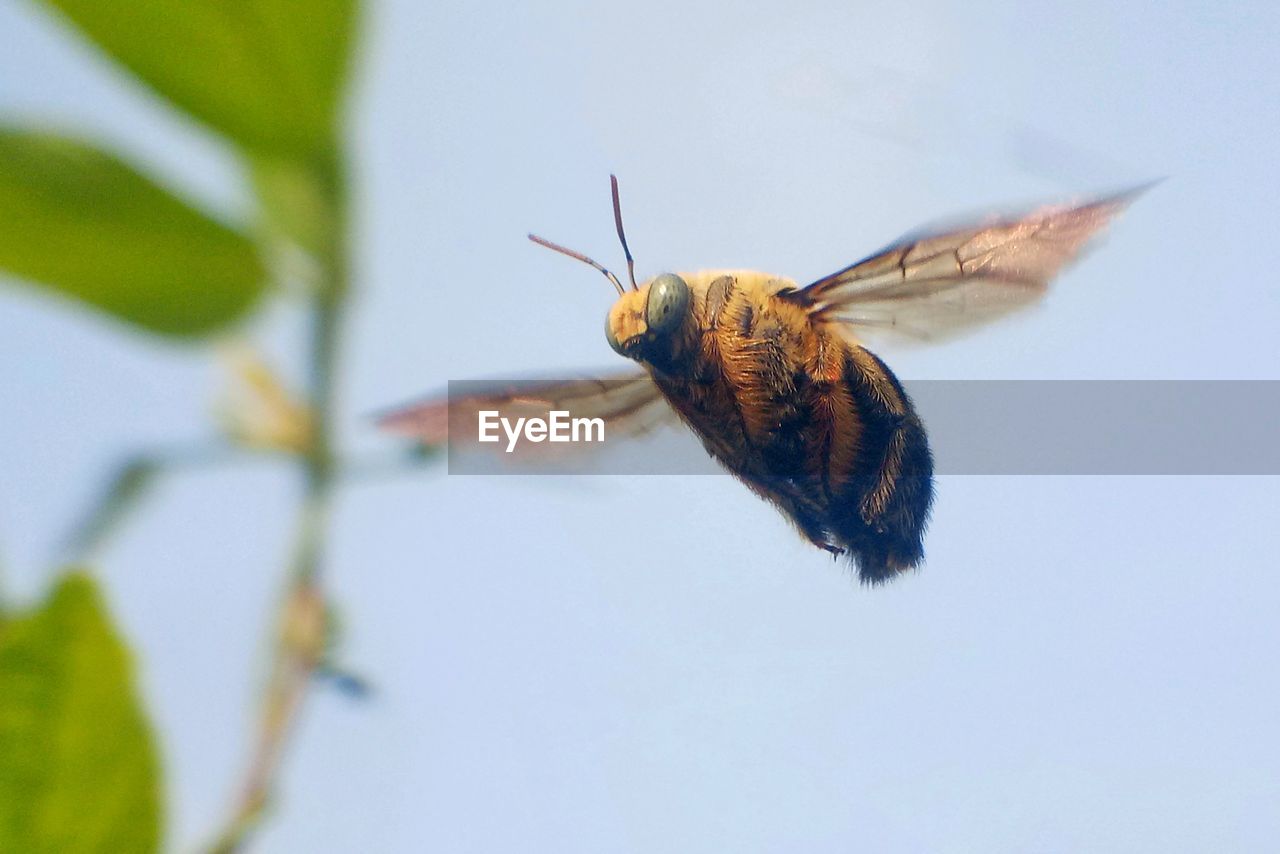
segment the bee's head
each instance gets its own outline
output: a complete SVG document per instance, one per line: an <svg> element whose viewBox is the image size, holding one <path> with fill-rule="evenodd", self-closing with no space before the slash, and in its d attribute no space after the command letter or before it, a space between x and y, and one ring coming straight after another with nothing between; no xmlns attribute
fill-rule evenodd
<svg viewBox="0 0 1280 854"><path fill-rule="evenodd" d="M660 364L671 360L675 352L676 332L683 327L690 314L690 287L680 276L670 273L661 274L642 286L637 285L634 273L634 262L625 237L620 210L617 177L611 176L612 201L616 228L627 261L631 290L627 290L616 276L591 258L532 234L528 235L533 242L588 264L606 276L618 290L619 298L609 313L606 324L606 338L614 351L634 360Z"/></svg>
<svg viewBox="0 0 1280 854"><path fill-rule="evenodd" d="M624 292L611 309L606 321L606 338L610 346L621 355L637 360L651 361L671 352L676 331L682 327L690 312L690 287L679 275L664 273L634 291Z"/></svg>

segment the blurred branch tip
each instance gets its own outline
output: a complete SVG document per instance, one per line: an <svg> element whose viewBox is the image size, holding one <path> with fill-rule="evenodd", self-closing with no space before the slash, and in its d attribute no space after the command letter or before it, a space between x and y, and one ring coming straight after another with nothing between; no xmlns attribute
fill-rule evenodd
<svg viewBox="0 0 1280 854"><path fill-rule="evenodd" d="M311 408L289 391L276 372L269 367L260 353L244 342L233 342L219 349L229 382L216 408L219 419L228 438L234 443L256 450L305 455L312 450L315 440L315 424Z"/></svg>

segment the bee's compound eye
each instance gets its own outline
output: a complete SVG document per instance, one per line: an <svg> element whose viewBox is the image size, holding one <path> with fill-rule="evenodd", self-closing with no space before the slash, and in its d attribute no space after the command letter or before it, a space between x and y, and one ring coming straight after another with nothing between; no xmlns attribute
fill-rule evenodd
<svg viewBox="0 0 1280 854"><path fill-rule="evenodd" d="M616 337L612 325L612 319L611 314L606 316L605 332L607 341L609 345L613 350L621 355L626 355Z"/></svg>
<svg viewBox="0 0 1280 854"><path fill-rule="evenodd" d="M650 285L645 313L645 320L652 333L663 334L675 329L682 321L689 306L690 290L686 282L679 276L670 273L659 275Z"/></svg>

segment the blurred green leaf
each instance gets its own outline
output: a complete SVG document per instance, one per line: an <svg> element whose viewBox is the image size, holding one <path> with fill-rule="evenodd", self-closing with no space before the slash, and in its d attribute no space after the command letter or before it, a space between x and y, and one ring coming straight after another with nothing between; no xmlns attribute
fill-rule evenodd
<svg viewBox="0 0 1280 854"><path fill-rule="evenodd" d="M333 239L337 227L330 201L331 187L326 186L317 171L295 161L269 157L254 157L251 162L250 174L268 227L280 236L287 238L316 257L322 257Z"/></svg>
<svg viewBox="0 0 1280 854"><path fill-rule="evenodd" d="M45 4L61 12L90 39L162 95L192 115L250 148L301 154L327 149L333 139L349 60L356 0L45 0Z"/></svg>
<svg viewBox="0 0 1280 854"><path fill-rule="evenodd" d="M52 135L0 128L0 268L154 331L174 335L191 335L209 332L242 316L262 291L268 278L255 245L246 237L190 206L113 156L82 143Z"/></svg>
<svg viewBox="0 0 1280 854"><path fill-rule="evenodd" d="M46 852L150 852L158 848L161 822L159 767L152 735L135 696L129 655L109 621L93 580L75 571L62 579L46 602L32 613L0 620L0 851L39 854Z"/></svg>

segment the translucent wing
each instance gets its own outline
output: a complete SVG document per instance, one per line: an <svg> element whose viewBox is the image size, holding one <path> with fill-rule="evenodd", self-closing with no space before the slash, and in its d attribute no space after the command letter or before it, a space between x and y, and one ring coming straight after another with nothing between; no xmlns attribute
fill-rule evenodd
<svg viewBox="0 0 1280 854"><path fill-rule="evenodd" d="M508 418L547 418L552 410L569 411L573 417L603 418L609 440L644 434L662 424L676 422L676 416L646 372L631 372L626 374L597 379L533 380L496 383L460 383L453 386L449 395L441 395L391 412L379 418L378 423L383 429L433 445L446 443L452 434L456 448L460 443L478 447L478 419L480 410L496 410ZM528 445L530 449L548 448L544 445Z"/></svg>
<svg viewBox="0 0 1280 854"><path fill-rule="evenodd" d="M1037 302L1045 294L1049 281L1080 253L1086 244L1147 187L1143 187L1083 204L1043 208L1025 216L902 240L867 258L789 294L785 298L805 305L816 319L923 340L943 339Z"/></svg>

